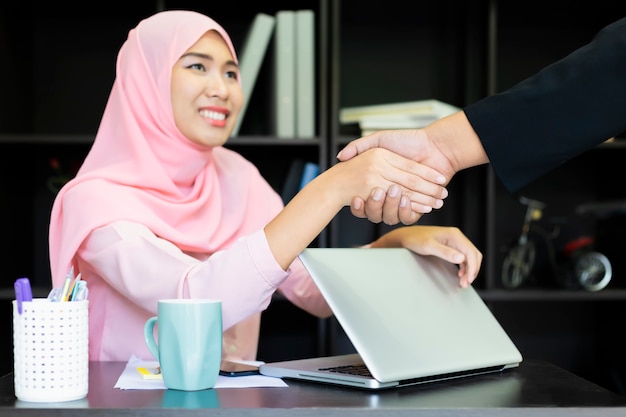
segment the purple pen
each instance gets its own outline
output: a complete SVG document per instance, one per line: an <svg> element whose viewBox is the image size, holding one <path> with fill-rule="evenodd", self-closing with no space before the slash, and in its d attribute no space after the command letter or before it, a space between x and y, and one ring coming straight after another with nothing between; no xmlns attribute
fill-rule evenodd
<svg viewBox="0 0 626 417"><path fill-rule="evenodd" d="M16 296L18 313L22 315L22 310L23 308L22 303L26 301L32 301L32 291L29 279L25 277L15 280L14 287Z"/></svg>

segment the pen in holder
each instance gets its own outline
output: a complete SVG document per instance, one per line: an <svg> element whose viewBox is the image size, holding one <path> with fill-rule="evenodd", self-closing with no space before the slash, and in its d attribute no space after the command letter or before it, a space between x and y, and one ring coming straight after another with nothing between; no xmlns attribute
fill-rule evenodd
<svg viewBox="0 0 626 417"><path fill-rule="evenodd" d="M86 397L88 390L88 300L65 302L52 302L46 299L35 298L31 301L23 301L19 313L17 300L13 300L14 380L16 397L21 401L34 402L56 402L77 400Z"/></svg>

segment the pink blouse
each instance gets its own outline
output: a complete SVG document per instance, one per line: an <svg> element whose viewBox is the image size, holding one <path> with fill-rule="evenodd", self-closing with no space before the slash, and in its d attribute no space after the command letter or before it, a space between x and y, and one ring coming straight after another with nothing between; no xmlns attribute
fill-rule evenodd
<svg viewBox="0 0 626 417"><path fill-rule="evenodd" d="M125 221L118 221L93 231L80 248L77 257L80 270L89 277L90 315L89 320L90 332L89 351L91 360L110 361L126 361L133 355L146 359L153 359L146 346L143 337L143 327L146 320L157 313L157 305L154 300L166 298L214 298L222 300L224 333L223 358L252 360L256 359L261 313L269 304L276 289L294 304L319 317L328 317L331 311L299 260L294 261L287 273L274 260L262 230L240 239L227 250L217 252L209 257L198 254L184 253L171 243L156 236L141 224Z"/></svg>

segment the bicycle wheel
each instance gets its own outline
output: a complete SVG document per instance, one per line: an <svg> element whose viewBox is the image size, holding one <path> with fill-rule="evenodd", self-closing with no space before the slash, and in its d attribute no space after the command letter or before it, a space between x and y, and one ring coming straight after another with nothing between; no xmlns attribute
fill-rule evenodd
<svg viewBox="0 0 626 417"><path fill-rule="evenodd" d="M503 262L501 279L503 287L509 289L514 289L520 287L527 279L532 269L535 259L535 244L531 241L526 242L528 243L522 244L518 243L510 248Z"/></svg>

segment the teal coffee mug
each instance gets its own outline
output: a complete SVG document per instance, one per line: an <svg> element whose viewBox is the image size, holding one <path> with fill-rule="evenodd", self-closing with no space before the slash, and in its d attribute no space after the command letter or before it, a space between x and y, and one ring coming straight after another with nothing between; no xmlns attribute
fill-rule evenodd
<svg viewBox="0 0 626 417"><path fill-rule="evenodd" d="M217 380L221 361L222 349L222 309L220 300L206 299L165 299L158 301L158 316L151 317L146 322L144 328L144 337L149 350L159 363L164 383L167 388L186 391L195 391L213 388ZM155 324L157 336L155 341Z"/></svg>

